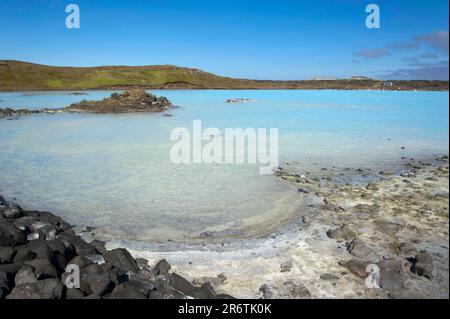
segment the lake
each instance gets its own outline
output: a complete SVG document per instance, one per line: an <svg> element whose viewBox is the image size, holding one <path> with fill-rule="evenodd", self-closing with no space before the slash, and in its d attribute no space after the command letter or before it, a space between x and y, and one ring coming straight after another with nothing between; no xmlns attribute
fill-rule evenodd
<svg viewBox="0 0 450 319"><path fill-rule="evenodd" d="M206 231L233 231L243 227L264 223L270 225L301 208L297 192L273 175L259 175L259 164L175 164L170 161L170 150L174 142L169 139L171 130L182 126L192 131L192 120L200 119L203 127L228 128L278 128L279 140L279 162L282 167L287 161L302 171L319 171L324 167L357 167L379 169L400 165L402 157L424 157L448 153L449 115L449 92L342 91L298 91L276 90L243 91L213 90L161 91L153 90L153 94L167 96L178 108L171 110L172 117L155 114L100 115L84 114L35 115L22 117L17 120L0 119L0 165L2 172L0 178L0 193L9 199L16 198L18 203L29 209L47 210L58 214L75 224L97 226L108 239L142 241L189 240ZM44 108L59 108L84 99L100 99L110 95L112 91L86 91L87 95L69 95L69 91L53 92L16 92L0 93L0 107L39 109ZM235 97L252 99L247 103L227 104L224 100Z"/></svg>

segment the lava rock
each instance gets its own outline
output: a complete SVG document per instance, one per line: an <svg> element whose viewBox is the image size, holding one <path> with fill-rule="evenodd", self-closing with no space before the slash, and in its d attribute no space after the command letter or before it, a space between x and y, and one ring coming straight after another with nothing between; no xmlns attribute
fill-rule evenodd
<svg viewBox="0 0 450 319"><path fill-rule="evenodd" d="M14 287L11 292L5 299L59 299L62 297L63 289L63 285L56 279L44 279L46 280L41 280L34 283L30 283L19 285Z"/></svg>
<svg viewBox="0 0 450 319"><path fill-rule="evenodd" d="M90 245L96 248L98 252L102 255L103 255L107 252L105 247L106 243L102 241L98 240L94 240L90 242Z"/></svg>
<svg viewBox="0 0 450 319"><path fill-rule="evenodd" d="M2 299L9 293L10 289L10 285L8 275L7 273L0 271L0 299Z"/></svg>
<svg viewBox="0 0 450 319"><path fill-rule="evenodd" d="M188 295L196 299L214 299L216 296L217 295L213 288L209 283L205 283L200 287L195 287Z"/></svg>
<svg viewBox="0 0 450 319"><path fill-rule="evenodd" d="M13 218L17 218L22 216L22 210L18 205L10 203L8 203L2 210L1 208L1 212L4 217L12 219Z"/></svg>
<svg viewBox="0 0 450 319"><path fill-rule="evenodd" d="M147 299L147 295L140 289L142 288L135 285L131 284L127 283L123 283L118 285L107 298L110 299Z"/></svg>
<svg viewBox="0 0 450 319"><path fill-rule="evenodd" d="M195 287L188 281L184 278L176 273L172 273L169 282L170 286L183 293L189 295Z"/></svg>
<svg viewBox="0 0 450 319"><path fill-rule="evenodd" d="M372 254L374 251L365 244L361 239L357 238L355 239L354 239L348 244L347 249L349 253L358 258L364 259L365 258Z"/></svg>
<svg viewBox="0 0 450 319"><path fill-rule="evenodd" d="M287 261L283 263L280 266L281 272L290 272L293 266L293 265L292 261Z"/></svg>
<svg viewBox="0 0 450 319"><path fill-rule="evenodd" d="M348 261L338 263L342 266L346 268L352 273L357 276L361 278L366 278L368 275L367 271L366 273L366 268L368 264L368 263L359 260L353 259Z"/></svg>
<svg viewBox="0 0 450 319"><path fill-rule="evenodd" d="M425 251L421 251L420 253L416 255L414 259L411 260L412 264L411 269L412 272L420 276L422 276L432 281L433 277L434 266L432 257L426 252Z"/></svg>
<svg viewBox="0 0 450 319"><path fill-rule="evenodd" d="M271 299L273 298L273 294L271 290L267 284L263 284L259 289L259 291L263 294L263 298L266 299Z"/></svg>
<svg viewBox="0 0 450 319"><path fill-rule="evenodd" d="M56 268L49 260L45 259L33 259L35 260L31 260L24 262L25 265L29 265L30 266L34 269L34 273L39 280L43 279L52 278L58 278L58 272Z"/></svg>
<svg viewBox="0 0 450 319"><path fill-rule="evenodd" d="M406 257L414 257L418 252L416 248L413 244L409 243L400 243L397 249L401 255L405 256Z"/></svg>
<svg viewBox="0 0 450 319"><path fill-rule="evenodd" d="M104 256L106 262L112 264L118 269L124 272L128 272L130 271L134 273L138 273L140 269L139 268L136 262L131 255L126 249L118 248L107 252Z"/></svg>
<svg viewBox="0 0 450 319"><path fill-rule="evenodd" d="M76 288L67 288L65 294L65 299L81 299L85 296L83 292L80 290Z"/></svg>
<svg viewBox="0 0 450 319"><path fill-rule="evenodd" d="M114 286L114 285L109 278L109 274L89 274L84 280L87 282L92 292L93 293L99 296L101 296L105 294L106 293L110 292Z"/></svg>
<svg viewBox="0 0 450 319"><path fill-rule="evenodd" d="M98 253L97 249L93 246L89 244L80 237L78 236L72 236L68 233L64 233L58 236L58 237L61 241L65 242L66 245L70 245L74 247L76 252L78 256L84 257L88 255L97 254L99 254Z"/></svg>
<svg viewBox="0 0 450 319"><path fill-rule="evenodd" d="M96 264L100 265L105 263L105 260L103 256L98 254L95 254L91 255L87 255L85 258L91 261Z"/></svg>
<svg viewBox="0 0 450 319"><path fill-rule="evenodd" d="M163 259L159 261L152 270L152 271L155 276L164 275L168 276L168 273L171 268L171 265L164 259Z"/></svg>
<svg viewBox="0 0 450 319"><path fill-rule="evenodd" d="M33 270L34 270L31 266L25 265L23 267L19 269L19 270L15 276L15 286L18 286L23 284L34 283L38 281L38 279L34 273Z"/></svg>
<svg viewBox="0 0 450 319"><path fill-rule="evenodd" d="M348 225L344 225L338 228L328 230L326 234L330 238L338 240L342 240L343 239L348 240L356 237L357 235Z"/></svg>
<svg viewBox="0 0 450 319"><path fill-rule="evenodd" d="M335 281L339 280L339 277L335 276L336 275L325 273L327 274L322 274L320 277L321 280L328 281Z"/></svg>
<svg viewBox="0 0 450 319"><path fill-rule="evenodd" d="M12 223L5 219L0 219L0 246L4 246L13 247L26 243L26 235L22 231L15 227Z"/></svg>
<svg viewBox="0 0 450 319"><path fill-rule="evenodd" d="M15 249L11 247L0 247L0 263L11 263L15 254Z"/></svg>

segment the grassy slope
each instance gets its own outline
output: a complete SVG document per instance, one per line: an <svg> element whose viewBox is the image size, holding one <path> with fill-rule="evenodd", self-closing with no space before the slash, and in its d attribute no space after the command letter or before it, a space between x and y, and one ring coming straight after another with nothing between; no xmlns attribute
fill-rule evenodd
<svg viewBox="0 0 450 319"><path fill-rule="evenodd" d="M245 89L262 89L266 88L277 89L324 89L328 88L345 89L378 89L383 88L383 83L379 81L352 81L348 80L330 81L268 81L237 79L222 77L195 69L172 66L140 66L136 67L122 66L88 67L84 68L78 67L56 67L16 61L6 61L0 60L0 91L27 90L43 90L47 89L58 90L64 89L71 90L121 88L131 87L160 88L188 88ZM448 90L448 82L426 81L395 81L395 88L406 89Z"/></svg>

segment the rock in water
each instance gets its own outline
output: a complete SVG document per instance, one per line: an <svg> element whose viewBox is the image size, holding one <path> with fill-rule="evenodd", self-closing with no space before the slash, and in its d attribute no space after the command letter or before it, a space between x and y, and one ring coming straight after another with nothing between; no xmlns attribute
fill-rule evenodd
<svg viewBox="0 0 450 319"><path fill-rule="evenodd" d="M413 263L411 268L412 272L420 276L421 276L425 277L432 281L433 277L434 266L432 258L427 252L423 251L421 251L412 261Z"/></svg>
<svg viewBox="0 0 450 319"><path fill-rule="evenodd" d="M331 229L327 231L327 236L330 238L338 240L342 240L343 239L348 240L356 237L357 236L355 232L347 225L344 225L340 227L335 229Z"/></svg>
<svg viewBox="0 0 450 319"><path fill-rule="evenodd" d="M349 243L347 248L349 253L356 257L363 259L373 253L373 250L366 245L363 241L357 238L356 238Z"/></svg>
<svg viewBox="0 0 450 319"><path fill-rule="evenodd" d="M156 97L155 95L146 93L145 90L139 89L132 89L124 92L123 94L113 93L110 98L106 98L100 101L83 101L71 105L63 109L64 111L73 112L109 113L124 113L147 112L160 112L170 108L172 105L168 99L164 97Z"/></svg>

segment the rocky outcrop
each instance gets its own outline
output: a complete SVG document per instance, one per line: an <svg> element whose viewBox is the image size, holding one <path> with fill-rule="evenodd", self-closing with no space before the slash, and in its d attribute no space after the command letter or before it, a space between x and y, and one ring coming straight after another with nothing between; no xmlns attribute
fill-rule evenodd
<svg viewBox="0 0 450 319"><path fill-rule="evenodd" d="M64 111L75 112L106 113L124 113L147 112L160 112L170 108L172 105L170 101L165 97L156 97L155 95L147 93L141 89L126 90L123 94L114 93L108 98L98 101L86 101L84 100L78 103L73 104L63 109Z"/></svg>
<svg viewBox="0 0 450 319"><path fill-rule="evenodd" d="M224 102L229 103L244 103L251 102L251 99L247 98L230 98L232 99L228 99Z"/></svg>
<svg viewBox="0 0 450 319"><path fill-rule="evenodd" d="M126 249L107 250L103 242L96 240L88 243L74 233L70 225L58 217L48 212L26 211L17 205L7 202L0 195L0 299L132 299L163 299L178 298L182 299L203 298L221 299L233 297L222 294L217 294L209 283L204 283L200 286L196 286L178 274L170 272L171 266L165 259L159 261L154 267L150 267L146 261L141 259L137 262ZM72 274L68 266L79 269L79 285L75 287L69 285Z"/></svg>
<svg viewBox="0 0 450 319"><path fill-rule="evenodd" d="M0 108L0 118L14 118L27 115L43 113L46 114L54 114L59 112L59 110L43 109L39 110L19 109L4 108Z"/></svg>

